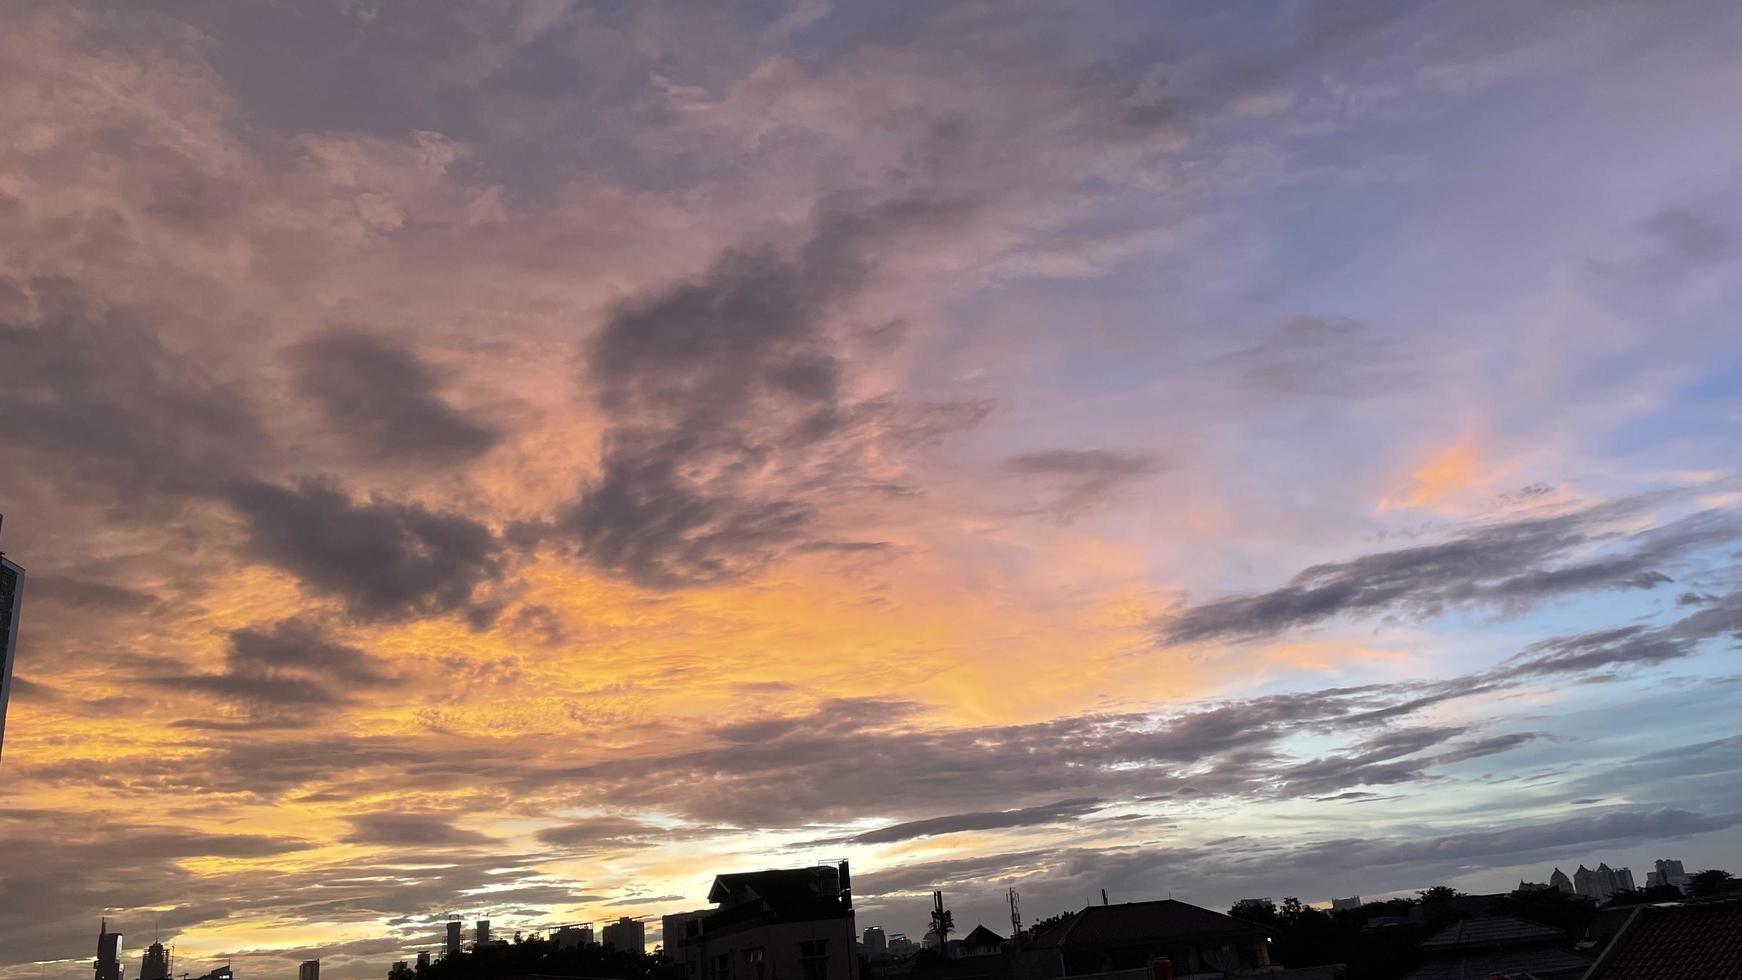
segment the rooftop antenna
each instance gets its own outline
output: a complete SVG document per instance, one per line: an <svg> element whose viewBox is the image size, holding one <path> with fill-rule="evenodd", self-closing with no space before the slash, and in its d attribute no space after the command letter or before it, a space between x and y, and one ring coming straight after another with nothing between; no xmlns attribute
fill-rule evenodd
<svg viewBox="0 0 1742 980"><path fill-rule="evenodd" d="M1007 889L1007 896L1010 910L1012 929L1012 939L1020 949L1021 943L1021 935L1020 896L1013 887Z"/></svg>
<svg viewBox="0 0 1742 980"><path fill-rule="evenodd" d="M1102 888L1101 891L1101 896L1103 907L1109 904L1108 896L1106 889Z"/></svg>
<svg viewBox="0 0 1742 980"><path fill-rule="evenodd" d="M952 913L944 908L943 899L941 890L934 890L934 908L931 916L933 930L939 937L939 947L938 951L941 955L948 956L947 936L953 927L953 918Z"/></svg>

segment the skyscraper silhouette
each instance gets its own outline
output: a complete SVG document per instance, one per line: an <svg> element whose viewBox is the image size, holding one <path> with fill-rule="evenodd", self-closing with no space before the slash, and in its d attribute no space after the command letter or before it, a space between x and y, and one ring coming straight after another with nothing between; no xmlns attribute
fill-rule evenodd
<svg viewBox="0 0 1742 980"><path fill-rule="evenodd" d="M10 695L23 593L24 569L3 557L4 553L0 551L0 754L3 754L6 714Z"/></svg>
<svg viewBox="0 0 1742 980"><path fill-rule="evenodd" d="M123 980L123 971L120 960L123 944L123 936L119 933L108 933L105 918L101 923L97 946L97 957L93 964L94 968L95 980Z"/></svg>

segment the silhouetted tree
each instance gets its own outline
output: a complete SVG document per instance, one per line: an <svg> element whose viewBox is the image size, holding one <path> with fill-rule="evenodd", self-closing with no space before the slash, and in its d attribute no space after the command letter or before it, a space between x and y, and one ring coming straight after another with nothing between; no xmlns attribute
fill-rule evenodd
<svg viewBox="0 0 1742 980"><path fill-rule="evenodd" d="M1423 905L1443 902L1459 897L1463 897L1465 893L1456 890L1448 886L1438 885L1418 892L1418 899Z"/></svg>
<svg viewBox="0 0 1742 980"><path fill-rule="evenodd" d="M1637 889L1623 889L1612 894L1607 903L1612 906L1624 906L1677 901L1682 897L1681 892L1675 887L1668 884Z"/></svg>
<svg viewBox="0 0 1742 980"><path fill-rule="evenodd" d="M1275 904L1270 899L1249 899L1236 902L1229 910L1228 915L1247 921L1271 925L1281 924Z"/></svg>
<svg viewBox="0 0 1742 980"><path fill-rule="evenodd" d="M1729 872L1721 869L1708 869L1697 872L1689 878L1690 893L1698 898L1727 893L1737 887L1737 882Z"/></svg>

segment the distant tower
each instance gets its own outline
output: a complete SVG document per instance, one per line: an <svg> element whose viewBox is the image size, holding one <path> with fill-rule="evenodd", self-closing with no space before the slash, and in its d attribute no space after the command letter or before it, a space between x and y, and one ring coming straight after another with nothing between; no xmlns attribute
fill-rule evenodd
<svg viewBox="0 0 1742 980"><path fill-rule="evenodd" d="M476 924L476 929L475 948L480 948L486 946L490 941L490 920L478 920Z"/></svg>
<svg viewBox="0 0 1742 980"><path fill-rule="evenodd" d="M319 958L302 962L299 967L298 976L298 980L319 980L320 972L320 961Z"/></svg>
<svg viewBox="0 0 1742 980"><path fill-rule="evenodd" d="M883 958L888 955L888 946L887 937L884 929L877 926L869 926L863 931L863 943L865 955L874 960Z"/></svg>
<svg viewBox="0 0 1742 980"><path fill-rule="evenodd" d="M167 951L161 942L154 941L145 951L139 980L168 980L171 976L171 962Z"/></svg>
<svg viewBox="0 0 1742 980"><path fill-rule="evenodd" d="M9 701L23 595L24 569L3 557L4 552L0 552L0 746L3 746L6 712Z"/></svg>
<svg viewBox="0 0 1742 980"><path fill-rule="evenodd" d="M97 946L97 957L94 963L95 980L123 980L123 969L120 961L123 945L123 935L119 933L108 933L106 925L106 919L102 919Z"/></svg>
<svg viewBox="0 0 1742 980"><path fill-rule="evenodd" d="M417 970L422 971L430 967L432 963L430 952L426 950L418 951L416 962L416 966Z"/></svg>
<svg viewBox="0 0 1742 980"><path fill-rule="evenodd" d="M463 924L459 919L451 919L446 924L446 943L445 952L449 957L461 953L463 942L462 934Z"/></svg>
<svg viewBox="0 0 1742 980"><path fill-rule="evenodd" d="M633 917L623 916L615 923L608 924L603 927L601 936L603 944L613 946L620 951L632 950L637 953L645 952L645 923Z"/></svg>

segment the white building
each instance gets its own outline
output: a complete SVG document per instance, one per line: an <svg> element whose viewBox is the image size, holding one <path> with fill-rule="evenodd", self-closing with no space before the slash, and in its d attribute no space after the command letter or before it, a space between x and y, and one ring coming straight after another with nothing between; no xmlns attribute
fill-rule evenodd
<svg viewBox="0 0 1742 980"><path fill-rule="evenodd" d="M1332 911L1346 911L1359 909L1363 904L1360 896L1356 895L1348 898L1332 899L1331 904Z"/></svg>

